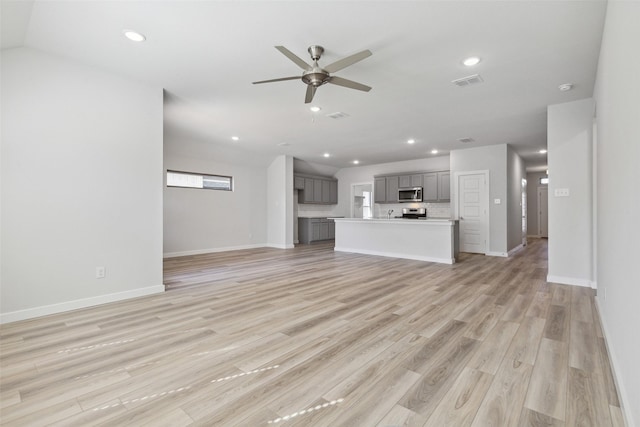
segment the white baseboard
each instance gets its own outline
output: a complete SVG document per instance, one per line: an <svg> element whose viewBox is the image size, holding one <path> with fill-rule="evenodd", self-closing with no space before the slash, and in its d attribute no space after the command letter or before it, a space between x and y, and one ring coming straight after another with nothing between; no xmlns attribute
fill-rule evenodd
<svg viewBox="0 0 640 427"><path fill-rule="evenodd" d="M527 235L527 238L539 238L543 237L539 234L535 234L537 235Z"/></svg>
<svg viewBox="0 0 640 427"><path fill-rule="evenodd" d="M519 245L515 247L508 251L508 257L512 256L518 251L524 248L523 244L519 244Z"/></svg>
<svg viewBox="0 0 640 427"><path fill-rule="evenodd" d="M76 300L55 304L37 307L0 314L0 324L35 318L69 311L128 299L155 294L162 293L166 290L164 285L158 285L121 292Z"/></svg>
<svg viewBox="0 0 640 427"><path fill-rule="evenodd" d="M291 249L295 247L294 244L265 244L264 246L273 248L284 249Z"/></svg>
<svg viewBox="0 0 640 427"><path fill-rule="evenodd" d="M485 253L486 256L503 257L508 257L509 255L508 253L504 252L495 252L491 251Z"/></svg>
<svg viewBox="0 0 640 427"><path fill-rule="evenodd" d="M605 344L611 364L612 372L614 380L621 402L621 409L627 426L635 426L632 414L627 408L631 408L633 404L636 404L636 399L632 402L624 386L624 383L621 378L618 359L615 353L610 346L608 336L609 338L609 329L605 320L602 315L602 312L598 298L595 298L595 302L597 307L597 311L605 340Z"/></svg>
<svg viewBox="0 0 640 427"><path fill-rule="evenodd" d="M380 256L396 258L410 259L414 260L450 264L454 264L456 259L450 258L441 258L418 256L395 253L378 251L372 251L368 250L358 249L339 247L335 247L333 251L339 252L360 253L360 254Z"/></svg>
<svg viewBox="0 0 640 427"><path fill-rule="evenodd" d="M547 275L546 282L556 283L570 285L585 287L587 287L595 289L595 282L585 279L576 278L560 276L551 275Z"/></svg>
<svg viewBox="0 0 640 427"><path fill-rule="evenodd" d="M175 257L205 254L211 253L232 251L239 250L261 248L269 245L262 243L264 244L255 244L234 246L215 248L202 249L186 251L172 252L164 253L162 258L171 258Z"/></svg>

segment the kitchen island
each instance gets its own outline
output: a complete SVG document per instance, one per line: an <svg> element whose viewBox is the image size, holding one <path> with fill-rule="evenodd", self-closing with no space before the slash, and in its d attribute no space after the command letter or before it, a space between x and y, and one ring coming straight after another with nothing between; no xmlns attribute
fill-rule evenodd
<svg viewBox="0 0 640 427"><path fill-rule="evenodd" d="M348 252L409 259L450 264L454 264L458 254L458 221L449 219L430 219L422 220L400 219L370 219L348 218L335 218L335 251Z"/></svg>

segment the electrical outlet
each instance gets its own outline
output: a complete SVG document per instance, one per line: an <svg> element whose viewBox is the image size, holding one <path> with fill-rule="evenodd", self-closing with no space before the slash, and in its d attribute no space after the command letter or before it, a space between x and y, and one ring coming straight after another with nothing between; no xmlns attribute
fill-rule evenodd
<svg viewBox="0 0 640 427"><path fill-rule="evenodd" d="M569 197L570 193L568 188L558 188L554 190L554 196L557 197Z"/></svg>
<svg viewBox="0 0 640 427"><path fill-rule="evenodd" d="M101 266L97 267L96 268L96 279L98 279L105 278L106 274L106 270L105 267Z"/></svg>

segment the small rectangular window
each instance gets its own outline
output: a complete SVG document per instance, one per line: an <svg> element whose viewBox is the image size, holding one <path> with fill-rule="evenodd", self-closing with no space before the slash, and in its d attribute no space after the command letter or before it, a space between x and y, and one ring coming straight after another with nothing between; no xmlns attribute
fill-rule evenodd
<svg viewBox="0 0 640 427"><path fill-rule="evenodd" d="M174 187L208 189L230 191L232 191L232 177L228 176L212 175L167 170L167 187Z"/></svg>
<svg viewBox="0 0 640 427"><path fill-rule="evenodd" d="M549 180L549 178L548 177L544 177L539 179L540 184L548 184Z"/></svg>

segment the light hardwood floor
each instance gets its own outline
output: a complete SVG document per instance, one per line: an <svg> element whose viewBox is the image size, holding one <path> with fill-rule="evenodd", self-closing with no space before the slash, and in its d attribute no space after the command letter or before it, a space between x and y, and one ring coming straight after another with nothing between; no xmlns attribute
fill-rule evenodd
<svg viewBox="0 0 640 427"><path fill-rule="evenodd" d="M329 244L299 246L292 250L260 249L167 259L164 264L167 293L1 326L1 424L15 426L159 425L256 426L621 426L621 413L591 289L546 283L546 240L534 240L510 259L463 254L459 263L449 265L334 252Z"/></svg>

